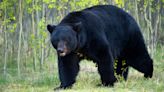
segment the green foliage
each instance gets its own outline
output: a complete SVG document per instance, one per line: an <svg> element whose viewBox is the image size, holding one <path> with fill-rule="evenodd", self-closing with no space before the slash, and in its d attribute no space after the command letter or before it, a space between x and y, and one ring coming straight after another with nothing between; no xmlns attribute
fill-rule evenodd
<svg viewBox="0 0 164 92"><path fill-rule="evenodd" d="M116 5L119 7L124 7L124 0L115 0Z"/></svg>
<svg viewBox="0 0 164 92"><path fill-rule="evenodd" d="M44 3L47 4L49 9L55 8L56 4L56 0L43 0Z"/></svg>
<svg viewBox="0 0 164 92"><path fill-rule="evenodd" d="M30 34L29 41L30 39L30 43L29 44L31 48L35 48L35 34L31 33L33 34Z"/></svg>
<svg viewBox="0 0 164 92"><path fill-rule="evenodd" d="M89 7L95 5L97 5L101 2L98 0L74 0L69 2L71 7L71 11L77 10L75 11L82 9L87 8L85 7Z"/></svg>
<svg viewBox="0 0 164 92"><path fill-rule="evenodd" d="M56 0L43 0L44 3L48 4L52 3L56 3ZM64 0L64 1L65 1L66 0Z"/></svg>
<svg viewBox="0 0 164 92"><path fill-rule="evenodd" d="M39 27L39 34L40 36L38 40L39 46L41 46L43 42L43 47L45 48L46 47L46 43L44 43L46 37L47 39L48 35L47 31L44 30L46 29L45 22L45 18L42 18L38 25Z"/></svg>
<svg viewBox="0 0 164 92"><path fill-rule="evenodd" d="M17 23L13 23L15 24L12 24L8 27L10 27L9 30L10 28L9 32L11 33L15 32L16 26L17 28Z"/></svg>
<svg viewBox="0 0 164 92"><path fill-rule="evenodd" d="M33 0L35 1L29 0L25 0L25 3L28 4L26 5L30 7L27 7L27 11L30 15L32 12L38 11L41 11L42 9L42 7L39 3L38 5L39 1L40 0Z"/></svg>
<svg viewBox="0 0 164 92"><path fill-rule="evenodd" d="M4 30L4 31L12 33L15 32L17 25L16 21L17 21L15 13L17 11L14 11L12 6L14 5L18 5L14 3L17 1L15 0L11 0L13 1L7 0L2 0L4 1L0 2L0 11L1 9L0 14L0 18L3 18L1 19L0 20L1 20L0 23L2 21L1 25L8 27L7 28L7 30Z"/></svg>
<svg viewBox="0 0 164 92"><path fill-rule="evenodd" d="M118 62L118 59L115 59L114 64L114 73L118 81L123 81L124 80L123 76L119 75L117 75L116 71L118 64L119 60ZM126 65L126 60L122 60L122 68L121 69L123 72L126 71L126 68L123 67Z"/></svg>

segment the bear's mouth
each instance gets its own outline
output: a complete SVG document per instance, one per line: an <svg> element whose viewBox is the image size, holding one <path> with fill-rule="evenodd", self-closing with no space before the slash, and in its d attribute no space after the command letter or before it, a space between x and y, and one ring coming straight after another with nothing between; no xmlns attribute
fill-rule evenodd
<svg viewBox="0 0 164 92"><path fill-rule="evenodd" d="M67 48L63 48L61 49L59 48L57 52L58 52L58 55L62 57L66 56L69 52L68 52Z"/></svg>
<svg viewBox="0 0 164 92"><path fill-rule="evenodd" d="M66 54L66 52L60 52L59 55L60 56L64 57Z"/></svg>

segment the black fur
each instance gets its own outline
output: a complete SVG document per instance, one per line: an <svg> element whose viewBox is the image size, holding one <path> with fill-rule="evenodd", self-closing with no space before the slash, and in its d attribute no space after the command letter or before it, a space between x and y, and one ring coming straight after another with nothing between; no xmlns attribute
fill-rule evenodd
<svg viewBox="0 0 164 92"><path fill-rule="evenodd" d="M145 77L152 77L153 73L153 62L148 53L147 49L145 45L144 40L139 27L135 20L127 13L121 9L111 5L99 5L79 11L70 13L56 26L53 26L53 31L49 30L50 26L47 27L51 34L51 41L55 49L59 48L58 43L64 41L67 43L63 46L67 47L66 55L60 56L58 53L58 61L59 75L61 83L60 88L64 88L71 87L75 80L79 70L79 61L85 57L92 60L98 65L98 71L101 77L102 84L106 86L110 85L112 86L116 80L116 78L114 75L114 69L113 65L115 60L118 60L117 65L116 74L123 76L126 81L128 74L128 67L130 66L143 73ZM122 63L123 59L125 62L124 64ZM83 54L81 56L77 53Z"/></svg>

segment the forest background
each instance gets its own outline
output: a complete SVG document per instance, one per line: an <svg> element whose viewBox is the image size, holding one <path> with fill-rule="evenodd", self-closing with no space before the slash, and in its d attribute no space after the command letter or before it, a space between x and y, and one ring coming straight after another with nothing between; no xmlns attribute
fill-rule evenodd
<svg viewBox="0 0 164 92"><path fill-rule="evenodd" d="M142 74L133 69L130 70L129 78L126 82L122 81L118 82L114 88L98 87L95 85L101 82L95 66L92 62L88 62L85 60L81 62L81 69L80 74L77 79L77 82L72 89L64 90L70 92L76 91L74 92L96 92L121 91L125 92L129 91L142 92L160 92L164 91L164 33L164 0L0 0L0 92L52 92L54 87L58 87L60 83L58 78L57 65L57 59L56 52L53 48L49 40L49 34L46 28L47 24L58 24L63 17L70 12L79 10L96 5L100 5L109 4L117 6L123 9L134 17L141 29L149 52L154 61L154 74L153 78L148 80L144 79Z"/></svg>

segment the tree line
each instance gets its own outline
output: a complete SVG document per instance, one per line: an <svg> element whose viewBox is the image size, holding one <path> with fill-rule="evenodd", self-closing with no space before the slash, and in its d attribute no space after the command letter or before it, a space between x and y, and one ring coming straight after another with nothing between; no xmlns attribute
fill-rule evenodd
<svg viewBox="0 0 164 92"><path fill-rule="evenodd" d="M5 76L10 65L14 64L16 67L18 76L22 75L21 74L21 70L27 68L28 61L32 61L32 70L37 71L37 70L41 71L44 69L43 64L52 54L55 55L51 45L49 41L49 34L46 28L47 24L55 24L59 23L62 18L67 14L72 11L76 11L95 5L110 4L115 5L123 9L129 13L135 18L139 25L142 31L149 51L153 57L156 52L157 47L159 46L163 47L164 43L164 0L0 0L0 72L1 70Z"/></svg>

